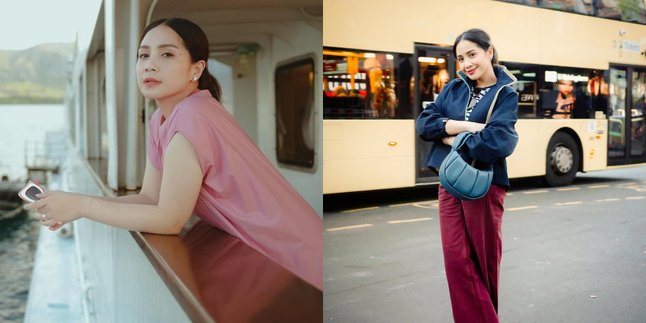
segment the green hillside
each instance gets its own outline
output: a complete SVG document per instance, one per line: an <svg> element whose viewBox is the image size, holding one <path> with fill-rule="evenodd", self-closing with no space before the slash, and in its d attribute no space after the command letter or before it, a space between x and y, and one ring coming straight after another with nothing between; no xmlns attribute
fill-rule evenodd
<svg viewBox="0 0 646 323"><path fill-rule="evenodd" d="M70 60L74 51L74 43L54 43L40 45L24 50L0 50L0 104L35 103L59 103L63 101L65 90L68 83L68 77L71 66Z"/></svg>

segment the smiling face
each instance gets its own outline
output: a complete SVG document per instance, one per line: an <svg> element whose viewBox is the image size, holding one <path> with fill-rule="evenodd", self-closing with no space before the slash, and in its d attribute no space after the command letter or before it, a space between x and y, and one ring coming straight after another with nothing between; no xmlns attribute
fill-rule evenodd
<svg viewBox="0 0 646 323"><path fill-rule="evenodd" d="M193 78L199 78L204 67L204 60L193 63L190 54L179 35L171 28L165 25L159 25L148 32L142 40L138 52L138 57L136 67L137 81L140 90L145 97L156 101L159 106L173 107L197 88L198 83Z"/></svg>
<svg viewBox="0 0 646 323"><path fill-rule="evenodd" d="M565 95L569 95L572 94L573 88L573 81L559 80L557 84L558 84L558 88L559 92Z"/></svg>
<svg viewBox="0 0 646 323"><path fill-rule="evenodd" d="M467 75L472 80L476 81L480 80L484 82L484 78L489 78L493 73L493 69L491 61L493 57L493 48L489 47L486 51L473 42L466 40L462 40L457 44L455 52L461 71Z"/></svg>

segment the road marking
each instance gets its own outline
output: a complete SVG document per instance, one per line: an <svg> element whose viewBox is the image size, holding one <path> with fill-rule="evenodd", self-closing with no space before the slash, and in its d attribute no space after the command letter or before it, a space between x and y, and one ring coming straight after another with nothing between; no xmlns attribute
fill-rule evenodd
<svg viewBox="0 0 646 323"><path fill-rule="evenodd" d="M598 202L607 202L618 201L621 199L615 198L610 198L606 199L602 199L596 201Z"/></svg>
<svg viewBox="0 0 646 323"><path fill-rule="evenodd" d="M579 201L574 201L572 202L568 202L556 203L554 204L558 206L562 206L573 205L580 204L583 202Z"/></svg>
<svg viewBox="0 0 646 323"><path fill-rule="evenodd" d="M420 203L414 203L413 206L417 207L430 209L437 208L439 207L439 203L437 204L432 204L427 206Z"/></svg>
<svg viewBox="0 0 646 323"><path fill-rule="evenodd" d="M533 194L546 193L550 191L547 190L536 190L532 191L528 191L522 193L524 194Z"/></svg>
<svg viewBox="0 0 646 323"><path fill-rule="evenodd" d="M354 209L342 211L341 213L353 213L363 211L378 209L380 207L376 206L374 207L370 207Z"/></svg>
<svg viewBox="0 0 646 323"><path fill-rule="evenodd" d="M414 202L409 202L409 203L393 204L388 206L391 207L395 207L408 206L413 205L416 203Z"/></svg>
<svg viewBox="0 0 646 323"><path fill-rule="evenodd" d="M602 188L606 188L610 186L611 185L604 184L602 185L592 185L588 186L588 188L593 189Z"/></svg>
<svg viewBox="0 0 646 323"><path fill-rule="evenodd" d="M436 200L427 200L429 201L413 202L404 203L398 204L394 204L388 206L392 207L409 206L416 206L417 204L428 203L437 204L438 201Z"/></svg>
<svg viewBox="0 0 646 323"><path fill-rule="evenodd" d="M646 192L646 189L643 189L642 186L636 185L632 185L634 186L624 186L620 188L622 188L635 190L637 192Z"/></svg>
<svg viewBox="0 0 646 323"><path fill-rule="evenodd" d="M361 225L343 226L345 227L330 228L325 231L331 232L336 231L337 231L354 229L368 227L372 227L372 224L359 224Z"/></svg>
<svg viewBox="0 0 646 323"><path fill-rule="evenodd" d="M578 190L581 188L579 187L569 187L565 188L560 188L556 190L558 191L569 191Z"/></svg>
<svg viewBox="0 0 646 323"><path fill-rule="evenodd" d="M519 207L513 208L509 208L505 210L507 211L514 211L530 209L538 208L538 206L532 205L530 206Z"/></svg>
<svg viewBox="0 0 646 323"><path fill-rule="evenodd" d="M624 199L629 200L637 200L646 198L645 196L634 196L632 197L627 197Z"/></svg>
<svg viewBox="0 0 646 323"><path fill-rule="evenodd" d="M416 222L432 220L432 218L428 217L424 217L426 218L419 218L404 220L398 220L388 221L389 224L393 224L406 223Z"/></svg>

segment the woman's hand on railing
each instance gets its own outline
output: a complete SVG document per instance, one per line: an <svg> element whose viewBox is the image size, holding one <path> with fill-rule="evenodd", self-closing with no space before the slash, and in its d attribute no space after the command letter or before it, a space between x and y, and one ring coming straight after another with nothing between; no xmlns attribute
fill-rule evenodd
<svg viewBox="0 0 646 323"><path fill-rule="evenodd" d="M58 191L52 191L36 195L40 200L25 205L25 209L34 210L39 214L41 224L50 228L50 230L56 230L66 223L71 222L82 217L90 212L91 202L91 198L85 195Z"/></svg>

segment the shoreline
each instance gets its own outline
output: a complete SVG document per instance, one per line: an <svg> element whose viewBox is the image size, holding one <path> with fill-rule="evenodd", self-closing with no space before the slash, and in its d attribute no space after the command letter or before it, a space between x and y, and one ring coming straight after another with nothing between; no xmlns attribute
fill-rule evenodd
<svg viewBox="0 0 646 323"><path fill-rule="evenodd" d="M49 100L37 101L24 101L20 99L14 101L14 99L10 99L6 100L5 98L0 98L0 105L61 105L65 103L62 99L58 101Z"/></svg>

